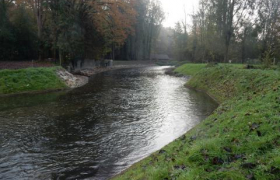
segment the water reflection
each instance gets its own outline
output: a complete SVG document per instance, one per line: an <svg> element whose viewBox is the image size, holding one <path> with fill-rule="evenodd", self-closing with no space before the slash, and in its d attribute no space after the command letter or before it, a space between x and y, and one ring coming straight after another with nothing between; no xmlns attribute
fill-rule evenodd
<svg viewBox="0 0 280 180"><path fill-rule="evenodd" d="M167 144L197 124L212 112L216 107L216 103L206 96L188 89L183 86L187 79L165 75L165 69L160 67L119 70L100 74L93 77L87 86L68 92L52 93L45 95L28 96L5 99L0 99L6 105L0 105L0 179L106 179L123 170L135 162Z"/></svg>

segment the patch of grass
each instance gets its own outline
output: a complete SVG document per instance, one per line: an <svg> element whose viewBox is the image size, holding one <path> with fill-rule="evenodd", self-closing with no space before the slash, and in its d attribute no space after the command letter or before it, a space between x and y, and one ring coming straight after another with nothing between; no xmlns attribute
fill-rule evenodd
<svg viewBox="0 0 280 180"><path fill-rule="evenodd" d="M57 76L55 71L61 67L53 67L49 68L31 68L15 70L1 70L0 73L0 94L6 94L19 93L33 91L49 90L60 89L66 88L66 85Z"/></svg>
<svg viewBox="0 0 280 180"><path fill-rule="evenodd" d="M171 60L165 61L167 60L163 60L161 61L157 61L156 64L160 66L177 66L175 67L180 66L184 64L189 62L185 61L181 61Z"/></svg>
<svg viewBox="0 0 280 180"><path fill-rule="evenodd" d="M243 69L247 66L244 64L230 64L226 63L222 63L220 64L226 66L240 69Z"/></svg>
<svg viewBox="0 0 280 180"><path fill-rule="evenodd" d="M175 72L180 74L189 75L193 75L200 71L201 69L205 68L207 64L185 64L175 69Z"/></svg>
<svg viewBox="0 0 280 180"><path fill-rule="evenodd" d="M152 155L133 166L124 173L114 179L175 179L224 180L261 179L272 180L280 178L280 76L279 71L254 69L252 70L242 69L231 66L223 65L219 65L213 67L203 68L197 73L192 72L194 75L187 85L197 89L203 90L209 93L220 101L221 103L216 111L204 121L186 134ZM184 69L192 69L185 64Z"/></svg>

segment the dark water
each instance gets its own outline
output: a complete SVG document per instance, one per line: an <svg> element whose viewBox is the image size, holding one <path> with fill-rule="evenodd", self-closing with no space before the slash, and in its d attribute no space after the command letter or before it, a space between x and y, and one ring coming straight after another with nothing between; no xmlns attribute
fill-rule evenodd
<svg viewBox="0 0 280 180"><path fill-rule="evenodd" d="M0 98L0 179L80 179L106 179L130 166L130 165L162 147L186 132L210 114L218 106L209 97L188 89L183 86L187 79L169 76L164 74L164 67L152 67L135 69L118 70L96 75L90 81L88 85L71 91L38 95L28 95L13 97Z"/></svg>

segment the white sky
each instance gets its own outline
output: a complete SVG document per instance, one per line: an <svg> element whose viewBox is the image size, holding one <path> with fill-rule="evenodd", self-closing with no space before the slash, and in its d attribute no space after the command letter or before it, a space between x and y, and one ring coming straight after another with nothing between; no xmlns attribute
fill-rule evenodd
<svg viewBox="0 0 280 180"><path fill-rule="evenodd" d="M180 21L181 23L184 19L184 8L186 9L187 19L187 24L191 24L191 19L189 15L193 13L193 11L197 9L199 1L200 0L159 0L161 1L166 18L162 25L165 27L174 27L176 22Z"/></svg>

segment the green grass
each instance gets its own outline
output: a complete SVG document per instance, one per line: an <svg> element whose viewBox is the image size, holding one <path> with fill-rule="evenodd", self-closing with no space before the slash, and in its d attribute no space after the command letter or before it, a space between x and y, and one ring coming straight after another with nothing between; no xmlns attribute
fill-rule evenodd
<svg viewBox="0 0 280 180"><path fill-rule="evenodd" d="M1 70L0 73L0 94L9 94L26 92L35 91L48 90L61 89L66 88L66 86L57 76L55 72L59 67L53 67L49 68L31 68L16 70Z"/></svg>
<svg viewBox="0 0 280 180"><path fill-rule="evenodd" d="M188 75L194 76L192 75L194 75L204 68L207 67L207 64L198 64L191 63L187 64L184 64L178 67L173 71L177 73L179 74ZM231 67L240 69L244 69L245 65L241 64L221 64L219 65L224 65L228 67Z"/></svg>
<svg viewBox="0 0 280 180"><path fill-rule="evenodd" d="M175 72L180 74L189 75L193 75L200 71L201 69L205 68L207 64L185 64L175 69Z"/></svg>
<svg viewBox="0 0 280 180"><path fill-rule="evenodd" d="M165 61L167 60L161 60L160 62L160 60L156 62L157 65L162 66L176 66L177 67L182 65L189 62L186 61L182 61L172 60Z"/></svg>
<svg viewBox="0 0 280 180"><path fill-rule="evenodd" d="M191 70L186 70L185 72L195 74L187 84L188 86L205 91L217 99L221 103L217 110L203 122L180 138L165 147L160 151L156 152L147 158L134 165L124 173L114 179L142 179L153 180L166 179L191 180L195 179L200 180L244 180L248 179L267 180L273 180L280 179L280 75L278 71L268 70L248 70L226 65L219 65L214 67L203 68L197 73ZM191 69L192 66L184 65L184 69Z"/></svg>
<svg viewBox="0 0 280 180"><path fill-rule="evenodd" d="M230 64L222 63L219 65L224 65L228 67L232 67L240 69L244 69L246 65L247 64Z"/></svg>

